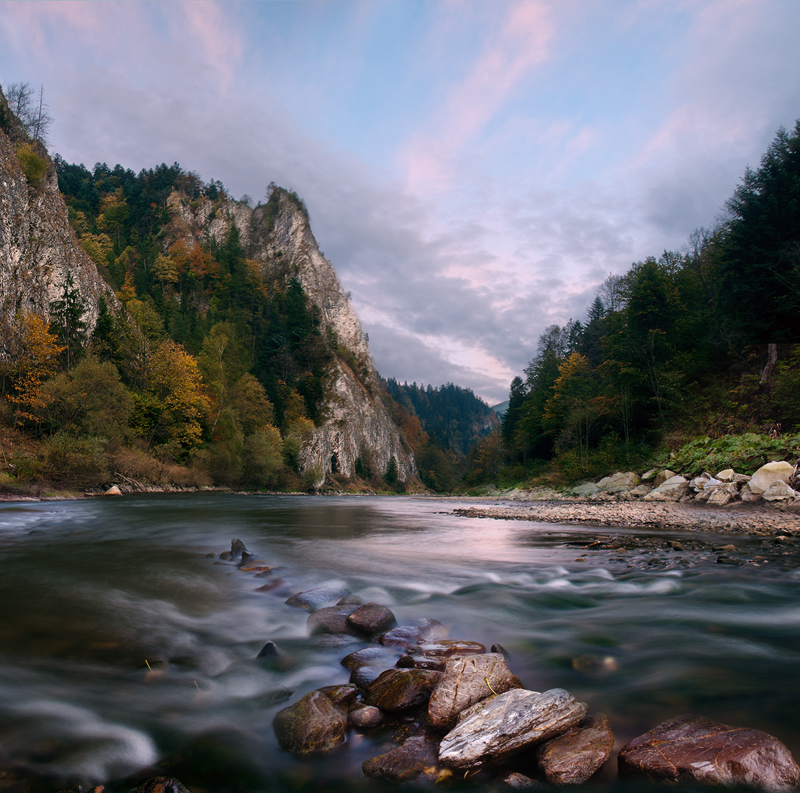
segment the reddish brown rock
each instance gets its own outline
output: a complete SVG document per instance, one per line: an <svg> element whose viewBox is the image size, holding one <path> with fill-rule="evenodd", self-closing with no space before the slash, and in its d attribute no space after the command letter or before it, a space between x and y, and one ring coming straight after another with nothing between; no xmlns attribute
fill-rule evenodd
<svg viewBox="0 0 800 793"><path fill-rule="evenodd" d="M387 631L396 625L396 618L392 611L386 607L376 603L367 603L359 606L349 617L348 621L350 625L360 632L368 636Z"/></svg>
<svg viewBox="0 0 800 793"><path fill-rule="evenodd" d="M438 763L438 755L439 741L430 736L414 736L409 738L400 746L363 763L362 768L365 775L373 778L399 781L414 779L420 777L435 780L444 770Z"/></svg>
<svg viewBox="0 0 800 793"><path fill-rule="evenodd" d="M548 782L555 784L581 784L593 776L609 758L614 744L614 735L611 729L609 717L603 712L596 715L584 717L577 726L565 733L537 747L536 754L538 765Z"/></svg>
<svg viewBox="0 0 800 793"><path fill-rule="evenodd" d="M344 741L347 719L344 710L336 706L329 697L319 691L312 691L293 705L278 712L274 718L273 725L278 741L283 749L300 754L325 751Z"/></svg>
<svg viewBox="0 0 800 793"><path fill-rule="evenodd" d="M428 707L429 723L436 729L448 730L454 728L459 713L474 704L494 694L500 694L512 689L523 688L522 682L508 670L504 656L496 653L489 653L448 660L441 678L432 693Z"/></svg>
<svg viewBox="0 0 800 793"><path fill-rule="evenodd" d="M344 684L332 685L321 687L318 691L328 697L334 705L347 707L352 704L358 695L358 688L354 685Z"/></svg>
<svg viewBox="0 0 800 793"><path fill-rule="evenodd" d="M439 672L424 670L411 670L391 669L385 671L374 680L367 685L364 700L367 704L376 706L385 711L393 713L399 713L410 710L425 704L428 700L434 687L438 682L441 676Z"/></svg>
<svg viewBox="0 0 800 793"><path fill-rule="evenodd" d="M742 786L771 791L788 791L800 784L800 770L786 747L774 737L758 730L724 725L700 716L685 714L666 721L624 746L619 755L620 774L682 783L701 782L729 786Z"/></svg>

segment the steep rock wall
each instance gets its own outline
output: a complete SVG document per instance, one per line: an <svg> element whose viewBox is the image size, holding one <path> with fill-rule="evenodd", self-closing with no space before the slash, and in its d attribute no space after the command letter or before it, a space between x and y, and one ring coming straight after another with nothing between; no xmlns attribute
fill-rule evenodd
<svg viewBox="0 0 800 793"><path fill-rule="evenodd" d="M19 310L49 316L50 303L60 297L67 275L72 274L74 284L85 304L84 320L92 329L97 319L99 297L104 294L110 306L117 304L113 292L98 273L96 266L80 246L68 221L66 207L59 192L55 167L41 144L30 142L18 122L10 115L4 97L0 93L0 111L7 123L0 127L0 321L10 319ZM29 184L18 157L18 147L26 145L45 162L46 168L38 185Z"/></svg>
<svg viewBox="0 0 800 793"><path fill-rule="evenodd" d="M184 235L198 239L208 235L221 244L232 223L236 225L248 257L259 264L266 279L279 270L297 278L311 302L318 308L326 329L333 332L345 355L337 355L329 377L327 402L323 408L324 421L316 427L299 456L301 470L316 473L316 486L321 486L328 474L354 475L357 458L375 473L384 475L393 456L397 463L399 481L408 482L418 475L412 452L386 410L379 396L380 385L359 320L340 284L332 265L320 251L305 211L296 199L285 191L278 189L271 205L263 205L253 209L237 201L212 202L203 198L190 203L173 194L169 204L177 214Z"/></svg>

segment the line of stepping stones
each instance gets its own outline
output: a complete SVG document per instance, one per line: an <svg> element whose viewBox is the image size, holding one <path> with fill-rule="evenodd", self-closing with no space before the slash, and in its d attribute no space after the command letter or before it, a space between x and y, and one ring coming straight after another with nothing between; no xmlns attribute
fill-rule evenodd
<svg viewBox="0 0 800 793"><path fill-rule="evenodd" d="M371 644L344 657L340 663L351 672L349 684L320 687L277 713L272 724L281 748L298 755L328 751L345 742L348 729L390 738L395 747L363 763L363 774L378 779L443 781L453 776L500 779L513 788L531 788L543 784L581 784L595 775L610 758L615 739L606 713L588 714L588 706L561 688L543 692L529 691L508 668L504 648L494 644L489 651L476 641L448 639L446 627L432 618L399 627L391 610L377 603L365 603L342 588L325 587L294 594L285 603L309 611L308 633L356 636ZM800 784L800 770L786 746L765 732L720 724L689 713L666 721L621 748L618 758L620 776L686 783L697 782L751 787L769 791L788 791ZM219 558L239 561L239 569L264 574L270 566L248 553L241 540L233 540L231 549ZM271 641L259 652L259 658L279 658L281 651Z"/></svg>

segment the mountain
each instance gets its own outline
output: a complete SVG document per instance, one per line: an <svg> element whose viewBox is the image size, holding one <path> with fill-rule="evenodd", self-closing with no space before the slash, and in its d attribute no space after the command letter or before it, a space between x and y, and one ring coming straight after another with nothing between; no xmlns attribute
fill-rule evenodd
<svg viewBox="0 0 800 793"><path fill-rule="evenodd" d="M359 322L330 262L319 251L304 203L293 193L271 184L266 202L255 207L232 199L219 181L206 184L174 163L139 172L99 164L92 170L49 157L42 143L31 139L0 95L0 322L6 332L0 345L0 387L9 402L22 400L24 350L9 344L13 329L33 316L42 318L43 364L27 396L26 409L14 411L16 425L40 437L76 437L89 430L57 410L92 366L101 367L127 407L115 443L94 434L91 439L119 469L121 456L111 449L119 442L144 444L158 459L190 465L216 482L234 485L253 484L254 471L286 465L316 489L364 471L409 485L417 479L414 455L382 402L380 382ZM284 475L256 479L262 487ZM62 352L75 346L73 361Z"/></svg>

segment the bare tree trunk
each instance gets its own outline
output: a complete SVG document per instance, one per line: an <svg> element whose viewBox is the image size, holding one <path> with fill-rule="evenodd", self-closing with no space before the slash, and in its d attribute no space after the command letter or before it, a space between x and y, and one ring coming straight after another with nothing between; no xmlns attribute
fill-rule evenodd
<svg viewBox="0 0 800 793"><path fill-rule="evenodd" d="M777 343L768 343L768 361L763 371L759 384L762 385L769 383L777 363L778 356Z"/></svg>

